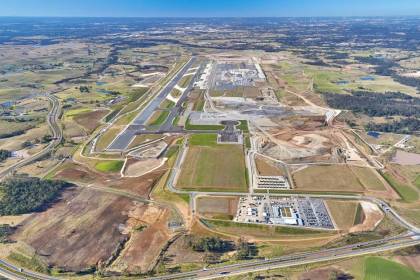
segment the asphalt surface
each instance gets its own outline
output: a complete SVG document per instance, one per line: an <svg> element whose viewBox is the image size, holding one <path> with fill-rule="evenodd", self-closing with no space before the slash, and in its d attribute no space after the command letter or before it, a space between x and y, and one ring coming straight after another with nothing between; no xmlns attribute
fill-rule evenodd
<svg viewBox="0 0 420 280"><path fill-rule="evenodd" d="M117 136L107 149L115 151L121 151L126 149L138 131L146 130L146 122L152 115L155 111L171 92L173 89L187 72L196 60L193 56L178 72L161 90L149 103L139 114L125 130ZM134 129L130 128L130 126L134 126Z"/></svg>

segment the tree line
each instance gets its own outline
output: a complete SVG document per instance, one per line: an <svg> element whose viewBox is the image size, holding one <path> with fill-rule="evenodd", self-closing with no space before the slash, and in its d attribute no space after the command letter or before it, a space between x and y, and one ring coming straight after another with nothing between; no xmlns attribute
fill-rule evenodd
<svg viewBox="0 0 420 280"><path fill-rule="evenodd" d="M0 190L2 194L2 198L0 200L0 215L16 215L28 213L45 209L47 205L57 199L63 189L72 185L64 181L52 180L43 180L33 177L15 177L5 181L0 187Z"/></svg>

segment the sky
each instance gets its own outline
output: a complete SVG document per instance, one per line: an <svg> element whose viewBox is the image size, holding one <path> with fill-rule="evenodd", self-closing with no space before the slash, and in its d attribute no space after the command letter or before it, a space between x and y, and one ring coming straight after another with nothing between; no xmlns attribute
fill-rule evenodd
<svg viewBox="0 0 420 280"><path fill-rule="evenodd" d="M420 15L420 0L0 0L0 16L63 16L70 17L75 16L90 17L270 17L333 16L387 16Z"/></svg>

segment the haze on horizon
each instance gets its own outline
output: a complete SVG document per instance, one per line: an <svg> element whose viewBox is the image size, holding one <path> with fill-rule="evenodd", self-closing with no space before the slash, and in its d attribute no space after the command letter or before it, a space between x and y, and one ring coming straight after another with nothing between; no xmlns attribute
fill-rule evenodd
<svg viewBox="0 0 420 280"><path fill-rule="evenodd" d="M345 1L327 0L262 0L258 1L252 0L206 0L202 1L176 0L76 0L69 1L50 0L3 0L0 12L0 16L29 16L40 17L45 16L56 17L294 17L341 16L413 16L420 15L420 1L414 0L372 0L368 1L360 0Z"/></svg>

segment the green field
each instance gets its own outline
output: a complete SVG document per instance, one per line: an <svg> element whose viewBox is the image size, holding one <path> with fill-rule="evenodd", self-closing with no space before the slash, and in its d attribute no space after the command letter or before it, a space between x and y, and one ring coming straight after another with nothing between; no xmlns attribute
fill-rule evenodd
<svg viewBox="0 0 420 280"><path fill-rule="evenodd" d="M96 164L95 167L98 171L105 172L119 172L121 169L124 163L123 161L114 160L110 160L108 161L101 161Z"/></svg>
<svg viewBox="0 0 420 280"><path fill-rule="evenodd" d="M216 131L224 129L224 126L222 125L196 125L190 124L190 120L189 119L186 121L185 128L187 130L203 130Z"/></svg>
<svg viewBox="0 0 420 280"><path fill-rule="evenodd" d="M190 137L189 142L190 145L195 146L212 146L217 144L217 134L213 134L194 134Z"/></svg>
<svg viewBox="0 0 420 280"><path fill-rule="evenodd" d="M393 176L388 173L384 173L383 176L386 180L394 189L400 196L402 200L409 203L417 201L419 197L418 192L409 186L403 184L397 181Z"/></svg>
<svg viewBox="0 0 420 280"><path fill-rule="evenodd" d="M152 116L148 123L148 125L153 126L158 126L163 124L166 120L167 119L170 112L168 111L162 111L158 112L155 112Z"/></svg>
<svg viewBox="0 0 420 280"><path fill-rule="evenodd" d="M420 175L418 175L415 180L414 183L417 188L420 189Z"/></svg>
<svg viewBox="0 0 420 280"><path fill-rule="evenodd" d="M368 257L365 262L365 273L364 280L413 280L420 279L420 273L417 272L403 265L383 258L377 257Z"/></svg>

